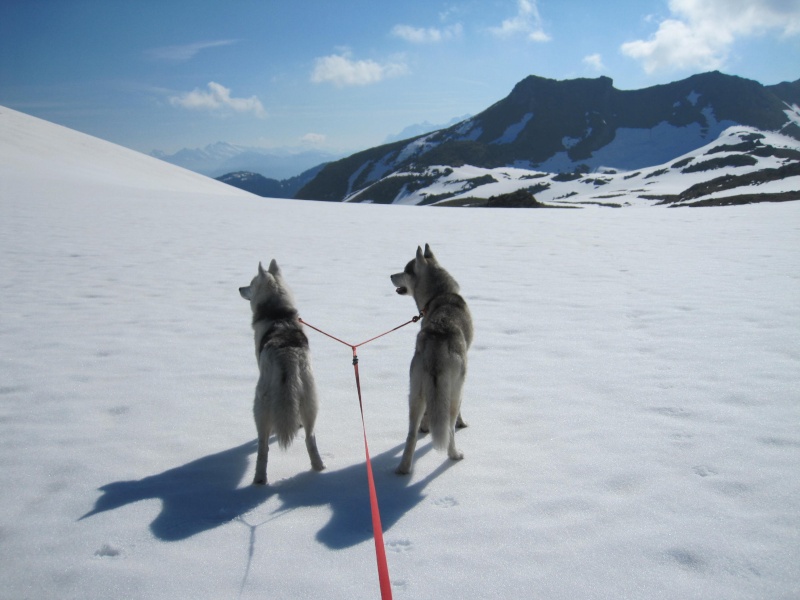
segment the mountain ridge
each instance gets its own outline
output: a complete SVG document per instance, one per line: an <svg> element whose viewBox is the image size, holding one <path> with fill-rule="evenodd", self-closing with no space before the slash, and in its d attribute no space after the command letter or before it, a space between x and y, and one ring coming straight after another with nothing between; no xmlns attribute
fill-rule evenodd
<svg viewBox="0 0 800 600"><path fill-rule="evenodd" d="M265 177L261 174L248 171L238 171L225 174L215 178L216 180L263 197L278 198L292 198L296 192L311 180L327 163L323 163L296 176L281 180Z"/></svg>
<svg viewBox="0 0 800 600"><path fill-rule="evenodd" d="M435 166L458 167L469 165L483 168L514 167L549 172L573 172L579 169L595 170L600 168L635 169L663 163L709 143L731 126L742 125L768 131L778 131L800 140L800 81L764 86L758 82L714 71L692 76L681 81L635 90L617 90L610 78L555 80L531 75L516 84L510 94L478 114L452 126L432 133L372 148L328 164L296 194L295 198L340 201L350 198L392 173Z"/></svg>

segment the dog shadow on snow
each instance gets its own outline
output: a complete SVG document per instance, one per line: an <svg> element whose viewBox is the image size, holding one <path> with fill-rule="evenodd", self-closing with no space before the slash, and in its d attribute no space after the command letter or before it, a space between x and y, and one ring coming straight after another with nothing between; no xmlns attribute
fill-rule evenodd
<svg viewBox="0 0 800 600"><path fill-rule="evenodd" d="M329 469L318 473L309 470L267 486L239 485L251 469L249 457L256 452L256 440L198 459L181 466L138 480L113 482L103 486L93 509L81 517L79 521L107 511L118 509L142 500L161 499L162 510L150 525L151 532L161 541L179 541L237 519L252 529L243 516L273 496L280 500L281 505L264 523L297 508L328 505L331 510L330 520L317 532L317 540L331 549L347 548L371 538L372 532L366 466L363 462L338 470ZM371 458L384 532L390 529L401 517L424 499L423 488L454 464L448 460L424 478L411 484L411 477L399 477L393 472L403 448L402 444ZM432 449L428 443L418 447L416 458L420 458ZM280 453L272 451L271 460L280 460Z"/></svg>

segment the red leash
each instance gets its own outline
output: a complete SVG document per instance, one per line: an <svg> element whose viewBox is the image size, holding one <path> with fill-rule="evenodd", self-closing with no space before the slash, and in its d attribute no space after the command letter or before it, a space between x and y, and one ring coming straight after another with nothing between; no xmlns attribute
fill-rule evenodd
<svg viewBox="0 0 800 600"><path fill-rule="evenodd" d="M357 348L397 330L411 323L418 322L424 315L424 311L407 322L381 334L355 345L350 344L306 322L298 316L298 321L314 330L351 348L353 353L353 361L354 371L362 420L362 427L364 440L371 512L379 581L382 600L392 600L391 586L386 556L378 503L367 440L358 366Z"/></svg>

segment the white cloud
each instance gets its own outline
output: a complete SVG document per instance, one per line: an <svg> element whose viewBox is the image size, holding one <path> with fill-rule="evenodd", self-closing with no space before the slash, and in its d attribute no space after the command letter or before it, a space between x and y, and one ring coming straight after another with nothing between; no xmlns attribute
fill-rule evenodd
<svg viewBox="0 0 800 600"><path fill-rule="evenodd" d="M308 133L303 136L299 139L302 143L314 146L318 146L324 144L327 140L327 136L323 134L312 133Z"/></svg>
<svg viewBox="0 0 800 600"><path fill-rule="evenodd" d="M498 37L505 38L519 35L523 35L531 41L540 42L547 42L551 40L550 36L543 31L540 14L535 0L517 0L517 13L514 17L504 20L500 26L490 28L490 32Z"/></svg>
<svg viewBox="0 0 800 600"><path fill-rule="evenodd" d="M367 85L377 83L388 78L404 75L408 73L408 68L402 60L393 62L379 63L372 60L353 60L348 52L317 58L311 76L311 82L316 83L332 83L338 87Z"/></svg>
<svg viewBox="0 0 800 600"><path fill-rule="evenodd" d="M424 43L436 43L461 37L463 30L462 25L459 23L441 29L433 27L429 28L417 28L406 25L397 25L391 30L393 35L411 43L423 44Z"/></svg>
<svg viewBox="0 0 800 600"><path fill-rule="evenodd" d="M602 61L602 56L597 53L588 55L583 58L583 63L589 67L597 71L601 71L605 69L605 66Z"/></svg>
<svg viewBox="0 0 800 600"><path fill-rule="evenodd" d="M192 44L169 46L151 49L145 52L149 57L156 60L171 62L185 62L192 59L200 52L206 49L236 44L237 40L218 40L209 42L201 42Z"/></svg>
<svg viewBox="0 0 800 600"><path fill-rule="evenodd" d="M197 89L179 96L171 96L168 101L174 106L197 110L230 110L241 113L252 112L255 116L262 118L266 116L266 112L257 97L253 96L249 98L231 98L231 90L215 82L209 82L207 91Z"/></svg>
<svg viewBox="0 0 800 600"><path fill-rule="evenodd" d="M726 62L732 46L738 38L775 33L786 36L800 34L800 3L796 0L670 0L669 5L672 17L661 21L658 29L649 40L638 40L626 43L621 46L622 53L641 62L645 71L651 73L661 70L672 70L693 68L714 69L722 67Z"/></svg>

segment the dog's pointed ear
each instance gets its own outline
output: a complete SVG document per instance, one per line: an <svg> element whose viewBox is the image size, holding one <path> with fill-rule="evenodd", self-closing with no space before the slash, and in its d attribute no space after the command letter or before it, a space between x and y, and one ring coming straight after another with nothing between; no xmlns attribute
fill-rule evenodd
<svg viewBox="0 0 800 600"><path fill-rule="evenodd" d="M426 259L430 259L435 260L435 257L429 245L429 244L426 243L425 247L424 256Z"/></svg>
<svg viewBox="0 0 800 600"><path fill-rule="evenodd" d="M419 262L424 262L425 258L421 247L419 246L418 246L416 254L416 261Z"/></svg>
<svg viewBox="0 0 800 600"><path fill-rule="evenodd" d="M262 277L266 274L264 270L261 262L259 262L258 269L258 275Z"/></svg>
<svg viewBox="0 0 800 600"><path fill-rule="evenodd" d="M269 266L268 272L274 276L279 276L281 273L280 269L275 259L272 259Z"/></svg>

